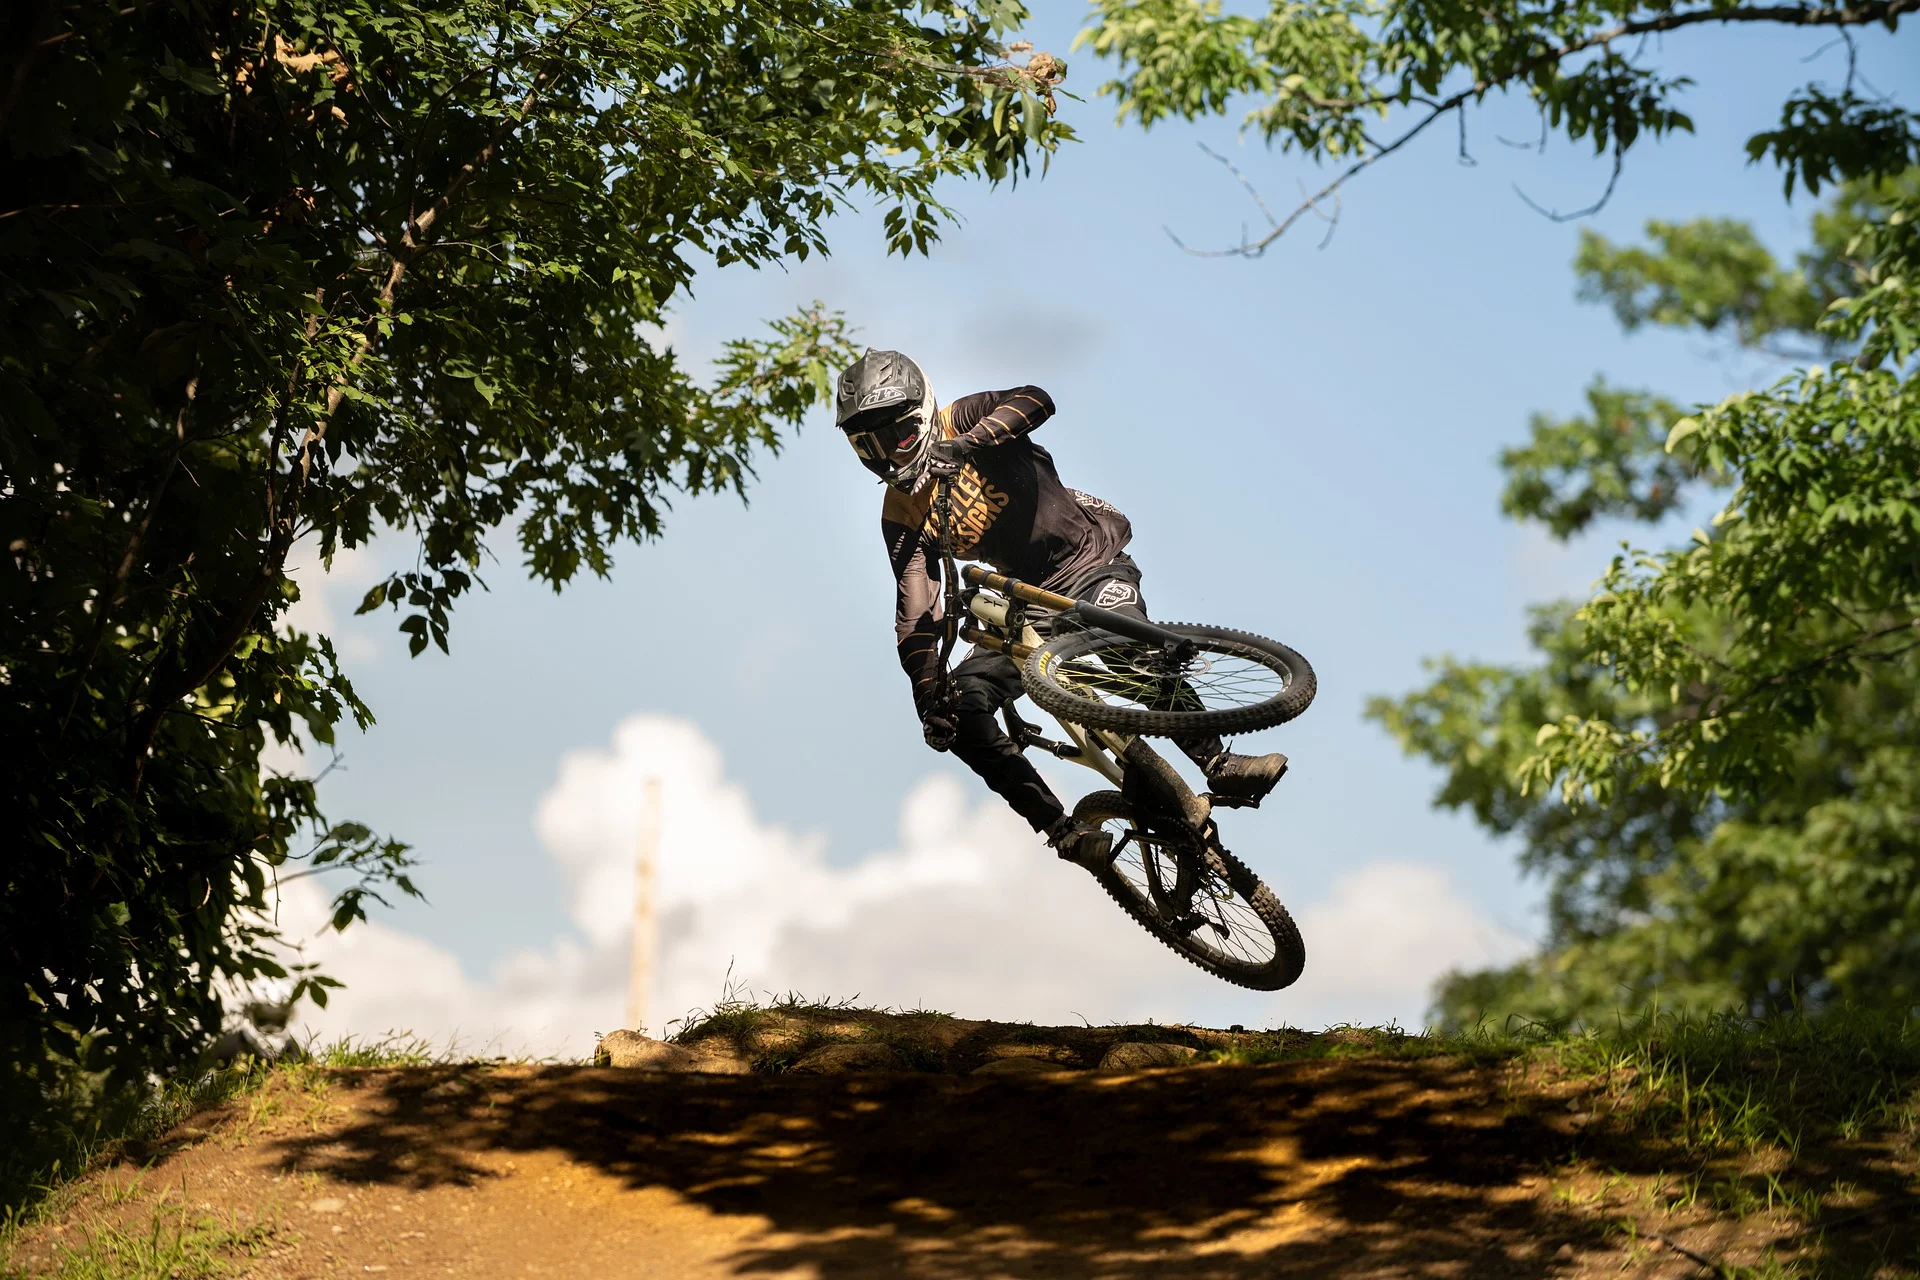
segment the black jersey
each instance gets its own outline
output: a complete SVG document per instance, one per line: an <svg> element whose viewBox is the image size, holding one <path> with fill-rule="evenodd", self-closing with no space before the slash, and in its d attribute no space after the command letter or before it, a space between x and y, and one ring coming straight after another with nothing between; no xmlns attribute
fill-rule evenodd
<svg viewBox="0 0 1920 1280"><path fill-rule="evenodd" d="M1055 409L1048 394L1035 386L968 395L941 409L934 422L939 439L963 438L974 446L968 462L952 480L951 549L957 558L984 561L1001 573L1056 590L1120 554L1132 537L1127 518L1109 503L1062 485L1049 452L1028 437ZM897 586L895 622L900 661L913 683L915 705L923 709L936 688L942 602L938 579L938 520L931 509L935 484L928 480L910 495L889 488L883 505L882 528Z"/></svg>

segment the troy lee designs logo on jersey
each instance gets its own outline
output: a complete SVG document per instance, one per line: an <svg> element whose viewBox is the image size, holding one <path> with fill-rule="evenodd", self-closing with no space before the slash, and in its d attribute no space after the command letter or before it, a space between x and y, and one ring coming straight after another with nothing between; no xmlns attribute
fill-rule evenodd
<svg viewBox="0 0 1920 1280"><path fill-rule="evenodd" d="M970 554L1012 500L1011 496L984 480L972 466L968 464L953 478L951 485L953 554L960 555ZM940 519L937 509L930 510L923 527L930 538L937 540L940 533Z"/></svg>
<svg viewBox="0 0 1920 1280"><path fill-rule="evenodd" d="M1081 507L1097 511L1120 514L1117 508L1104 500L1076 489L1068 488L1068 492Z"/></svg>

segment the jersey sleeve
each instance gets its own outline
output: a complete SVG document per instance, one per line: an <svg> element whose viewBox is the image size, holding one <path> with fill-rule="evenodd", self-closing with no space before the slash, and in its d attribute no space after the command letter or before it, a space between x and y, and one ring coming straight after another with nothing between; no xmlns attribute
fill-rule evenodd
<svg viewBox="0 0 1920 1280"><path fill-rule="evenodd" d="M1000 391L974 393L954 401L950 408L953 437L977 449L995 447L1028 435L1054 414L1055 405L1048 393L1036 386L1027 385Z"/></svg>
<svg viewBox="0 0 1920 1280"><path fill-rule="evenodd" d="M915 710L925 713L936 695L939 679L939 650L943 627L943 602L940 587L938 560L930 558L919 520L912 520L908 502L896 502L897 495L891 493L882 517L882 529L896 586L895 611L896 646L901 665L911 681Z"/></svg>

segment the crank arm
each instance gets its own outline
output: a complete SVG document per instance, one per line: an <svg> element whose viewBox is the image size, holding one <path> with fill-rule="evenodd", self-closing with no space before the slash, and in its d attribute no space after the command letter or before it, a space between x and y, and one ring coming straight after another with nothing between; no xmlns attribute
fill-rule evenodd
<svg viewBox="0 0 1920 1280"><path fill-rule="evenodd" d="M1030 746L1046 751L1058 758L1068 760L1081 758L1082 752L1078 746L1049 739L1042 734L1040 726L1027 722L1014 711L1012 703L1003 706L1002 713L1009 736L1017 748L1024 750Z"/></svg>

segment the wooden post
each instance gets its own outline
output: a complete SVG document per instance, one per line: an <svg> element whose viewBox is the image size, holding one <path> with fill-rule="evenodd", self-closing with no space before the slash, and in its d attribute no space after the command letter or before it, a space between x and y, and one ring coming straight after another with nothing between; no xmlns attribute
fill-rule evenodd
<svg viewBox="0 0 1920 1280"><path fill-rule="evenodd" d="M626 1026L644 1034L650 1025L652 998L657 958L656 911L654 896L654 877L662 824L662 781L657 775L645 779L636 854L636 875L628 1002Z"/></svg>

